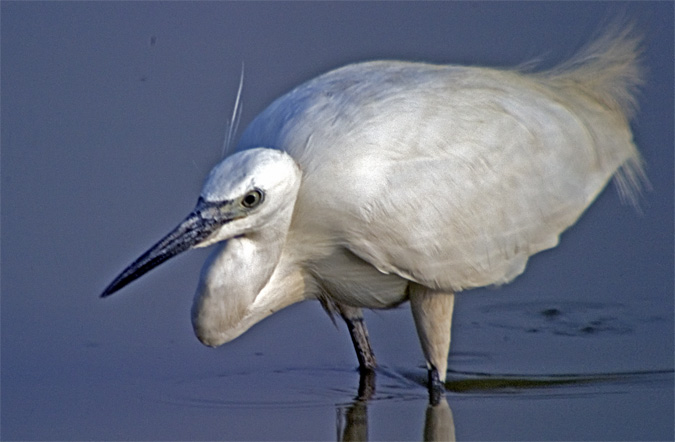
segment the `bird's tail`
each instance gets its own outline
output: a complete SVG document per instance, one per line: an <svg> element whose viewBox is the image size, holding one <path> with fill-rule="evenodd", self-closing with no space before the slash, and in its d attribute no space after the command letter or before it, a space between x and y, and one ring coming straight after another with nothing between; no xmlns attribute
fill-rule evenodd
<svg viewBox="0 0 675 442"><path fill-rule="evenodd" d="M635 26L631 24L622 22L616 22L606 28L600 36L583 47L570 59L550 71L546 72L550 79L568 82L574 82L576 87L582 87L586 93L614 110L619 111L629 119L633 116L637 108L637 96L639 87L643 85L645 70L642 63L643 43L643 36L635 30Z"/></svg>
<svg viewBox="0 0 675 442"><path fill-rule="evenodd" d="M637 98L639 89L644 83L645 70L642 62L643 44L643 35L636 31L635 25L618 20L605 29L600 36L583 47L569 60L546 72L542 73L549 81L573 88L609 108L617 115L622 115L626 120L626 124L634 116L637 109ZM638 208L638 197L643 186L650 187L644 171L644 164L636 147L630 141L630 153L614 177L622 199L629 201Z"/></svg>

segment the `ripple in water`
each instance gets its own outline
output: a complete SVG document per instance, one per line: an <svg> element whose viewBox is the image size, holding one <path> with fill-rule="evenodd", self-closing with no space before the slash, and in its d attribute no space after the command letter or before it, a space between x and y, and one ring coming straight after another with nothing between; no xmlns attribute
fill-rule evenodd
<svg viewBox="0 0 675 442"><path fill-rule="evenodd" d="M633 333L636 321L622 304L572 302L560 303L530 302L524 303L499 304L485 307L480 310L485 316L485 323L493 327L521 331L528 333L546 333L554 335L570 336L623 335Z"/></svg>

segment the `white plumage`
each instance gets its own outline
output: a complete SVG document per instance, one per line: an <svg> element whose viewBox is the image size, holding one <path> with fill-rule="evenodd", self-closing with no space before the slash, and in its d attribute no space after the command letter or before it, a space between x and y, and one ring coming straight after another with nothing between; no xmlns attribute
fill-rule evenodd
<svg viewBox="0 0 675 442"><path fill-rule="evenodd" d="M197 207L186 221L121 274L103 293L108 295L165 260L186 249L220 242L205 265L192 309L196 335L207 345L215 346L231 340L268 315L301 299L320 299L329 311L338 311L350 325L361 319L360 308L388 308L410 299L428 365L437 383L444 380L454 293L465 289L509 282L523 271L530 255L557 245L560 233L573 224L614 175L623 194L633 201L643 176L641 159L633 142L629 122L635 106L635 88L640 85L639 40L628 30L613 30L589 45L570 61L548 72L533 72L388 61L352 64L315 78L273 102L245 130L234 154L220 162L209 175ZM351 333L364 340L365 328ZM356 343L357 353L371 350Z"/></svg>

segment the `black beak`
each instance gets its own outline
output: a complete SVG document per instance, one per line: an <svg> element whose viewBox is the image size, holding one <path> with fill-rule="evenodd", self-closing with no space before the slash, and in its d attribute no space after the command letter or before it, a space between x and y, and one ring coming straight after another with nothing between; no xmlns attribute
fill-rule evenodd
<svg viewBox="0 0 675 442"><path fill-rule="evenodd" d="M142 255L115 278L102 293L100 297L107 297L169 259L196 246L207 238L221 226L234 218L231 213L220 209L227 207L227 204L218 204L205 202L201 198L194 211L172 231Z"/></svg>

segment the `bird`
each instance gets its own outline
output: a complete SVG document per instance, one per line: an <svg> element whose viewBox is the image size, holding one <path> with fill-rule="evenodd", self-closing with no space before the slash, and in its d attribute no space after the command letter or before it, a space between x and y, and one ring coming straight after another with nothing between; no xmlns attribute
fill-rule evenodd
<svg viewBox="0 0 675 442"><path fill-rule="evenodd" d="M523 272L530 256L557 245L561 234L575 222L613 178L623 199L635 204L646 182L644 163L634 141L630 123L636 112L638 92L645 80L641 59L644 44L631 25L612 26L556 67L538 70L531 67L499 68L391 60L355 62L302 83L273 102L248 124L233 151L211 169L193 211L173 230L119 274L100 296L107 297L177 254L190 249L214 246L201 272L190 316L195 334L205 346L217 347L234 339L265 318L290 305L307 300L318 300L333 320L338 316L346 322L362 373L374 371L377 366L363 315L363 309L391 309L408 301L427 367L429 393L438 397L445 389L455 295L473 288L506 284Z"/></svg>

